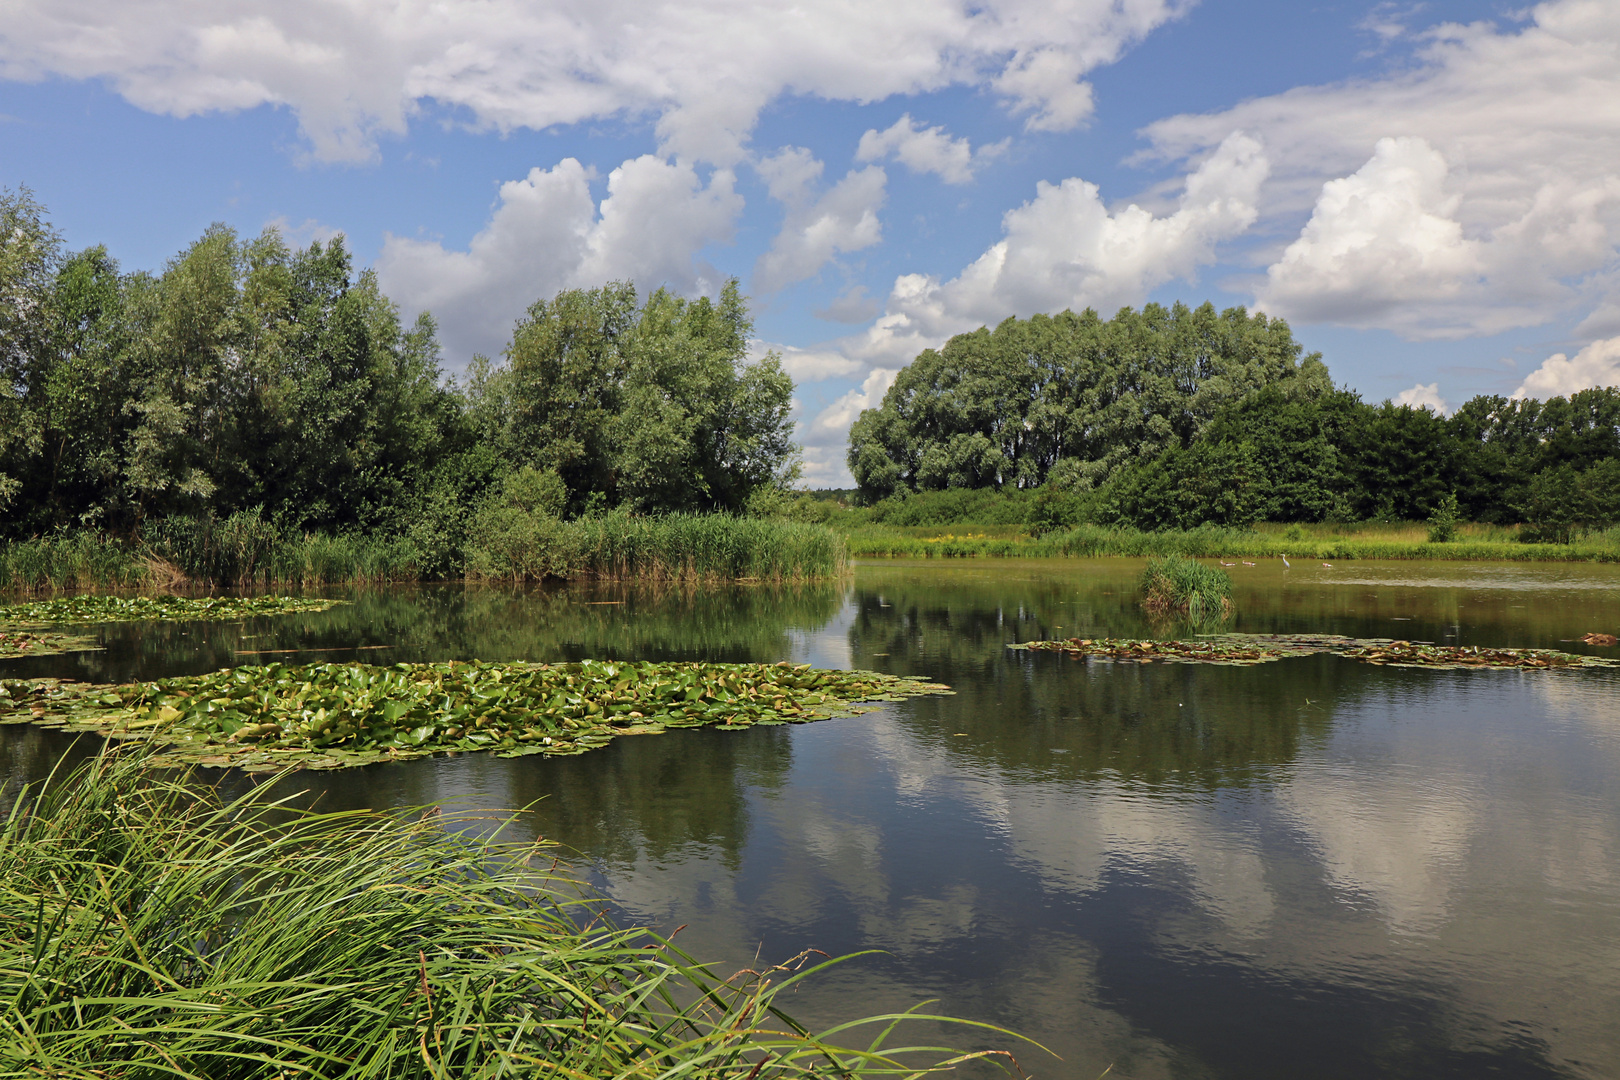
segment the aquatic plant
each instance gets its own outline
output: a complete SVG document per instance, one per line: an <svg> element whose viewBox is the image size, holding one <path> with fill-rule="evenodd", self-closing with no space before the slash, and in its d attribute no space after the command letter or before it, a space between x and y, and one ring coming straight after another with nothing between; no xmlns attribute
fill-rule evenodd
<svg viewBox="0 0 1620 1080"><path fill-rule="evenodd" d="M481 663L402 664L386 667L358 664L266 665L122 686L106 686L50 680L0 680L0 724L29 722L152 741L166 750L159 763L236 766L258 771L295 767L340 768L451 751L493 751L502 756L578 754L607 744L618 735L661 733L672 728L711 726L732 730L758 725L801 723L863 711L876 702L951 691L938 683L871 672L815 669L784 664L614 663L587 661L576 664Z"/></svg>
<svg viewBox="0 0 1620 1080"><path fill-rule="evenodd" d="M95 638L39 631L0 629L0 660L36 656L95 650L102 648Z"/></svg>
<svg viewBox="0 0 1620 1080"><path fill-rule="evenodd" d="M137 752L101 756L17 800L0 828L0 1077L272 1080L325 1077L439 1080L528 1076L757 1080L810 1076L915 1075L918 1055L939 1066L993 1054L888 1045L894 1027L914 1014L873 1017L814 1034L780 1011L779 996L829 965L799 961L727 979L651 932L613 928L543 842L511 847L478 838L470 816L429 811L316 813L292 808L286 791L267 783L230 800L211 787L153 775Z"/></svg>
<svg viewBox="0 0 1620 1080"><path fill-rule="evenodd" d="M469 575L507 579L554 577L677 581L804 580L832 578L848 569L846 545L840 535L821 525L718 514L677 513L650 517L616 512L564 522L551 519L522 532L509 522L500 550L469 549Z"/></svg>
<svg viewBox="0 0 1620 1080"><path fill-rule="evenodd" d="M1232 610L1230 577L1224 570L1177 555L1169 555L1149 559L1140 579L1144 607L1151 612L1181 614L1195 620L1219 619L1228 616Z"/></svg>
<svg viewBox="0 0 1620 1080"><path fill-rule="evenodd" d="M1330 653L1376 665L1454 669L1559 669L1620 667L1620 660L1566 653L1554 650L1448 646L1389 639L1363 639L1323 634L1267 635L1223 634L1189 640L1099 639L1077 638L1009 644L1010 649L1037 652L1056 652L1105 660L1145 663L1166 662L1248 665L1319 653Z"/></svg>
<svg viewBox="0 0 1620 1080"><path fill-rule="evenodd" d="M0 626L88 624L136 621L234 620L254 616L325 611L343 601L313 597L268 596L191 598L171 595L125 597L101 595L75 595L47 600L31 601L0 607Z"/></svg>

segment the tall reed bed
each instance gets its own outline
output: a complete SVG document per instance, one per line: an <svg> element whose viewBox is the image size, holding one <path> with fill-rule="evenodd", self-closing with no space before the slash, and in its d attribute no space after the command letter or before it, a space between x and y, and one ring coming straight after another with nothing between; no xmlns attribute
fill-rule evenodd
<svg viewBox="0 0 1620 1080"><path fill-rule="evenodd" d="M507 513L492 527L474 532L467 559L469 577L504 580L581 577L661 581L810 580L834 577L846 570L849 556L843 538L825 526L769 519L737 517L724 514L675 514L646 517L619 512L565 522L539 514Z"/></svg>
<svg viewBox="0 0 1620 1080"><path fill-rule="evenodd" d="M614 514L574 522L578 540L577 570L594 577L681 580L785 580L829 578L847 569L847 547L840 536L824 526L768 519L736 517L722 514L674 514L650 518Z"/></svg>
<svg viewBox="0 0 1620 1080"><path fill-rule="evenodd" d="M212 789L148 774L136 756L101 756L14 805L0 832L0 1078L260 1080L325 1077L440 1080L526 1076L756 1080L814 1075L859 1077L896 1072L917 1053L961 1059L947 1050L885 1047L893 1016L833 1030L859 1039L859 1024L871 1023L877 1039L860 1050L841 1049L782 1015L774 999L806 974L778 969L725 982L656 935L608 927L539 845L513 850L470 838L448 814L310 813L289 808L270 784L229 802Z"/></svg>

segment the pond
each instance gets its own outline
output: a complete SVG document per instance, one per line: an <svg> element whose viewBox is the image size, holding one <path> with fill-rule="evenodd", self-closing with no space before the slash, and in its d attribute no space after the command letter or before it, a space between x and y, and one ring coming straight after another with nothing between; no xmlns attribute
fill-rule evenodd
<svg viewBox="0 0 1620 1080"><path fill-rule="evenodd" d="M836 955L870 949L787 997L785 1007L812 1026L912 1005L1016 1028L1062 1057L1017 1047L1024 1070L1042 1078L1149 1077L1596 1077L1620 1075L1620 671L1432 671L1372 666L1324 653L1250 667L1111 663L1004 647L1036 638L1152 636L1134 593L1140 563L1127 560L862 564L850 583L790 590L742 586L693 594L606 587L518 591L445 587L355 594L333 610L227 623L122 624L93 628L103 650L5 662L1 673L121 682L264 661L506 659L780 660L932 676L957 694L900 701L863 716L799 726L628 737L582 757L501 759L477 754L289 778L330 807L434 802L522 811L511 829L564 843L622 920L672 931L691 954L729 967L784 959L811 947ZM1307 563L1234 566L1236 631L1314 633L1619 655L1578 641L1585 632L1620 632L1620 568L1575 564ZM39 775L65 751L68 735L16 726L0 729L0 772L10 781ZM912 1041L1011 1045L920 1025Z"/></svg>

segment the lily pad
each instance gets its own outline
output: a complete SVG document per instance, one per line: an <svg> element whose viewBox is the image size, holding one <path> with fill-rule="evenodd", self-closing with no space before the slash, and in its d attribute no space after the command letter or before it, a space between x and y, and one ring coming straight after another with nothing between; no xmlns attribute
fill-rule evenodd
<svg viewBox="0 0 1620 1080"><path fill-rule="evenodd" d="M0 607L0 628L28 628L58 625L88 625L113 622L152 621L236 620L252 616L325 611L343 601L322 598L273 596L196 598L173 596L129 597L83 594L27 602Z"/></svg>
<svg viewBox="0 0 1620 1080"><path fill-rule="evenodd" d="M1259 635L1225 634L1183 641L1124 639L1072 639L1011 644L1008 648L1031 651L1051 651L1103 660L1133 662L1167 662L1248 665L1319 653L1330 653L1377 665L1453 669L1565 669L1620 666L1620 660L1565 653L1552 650L1450 646L1390 639L1362 639L1333 635Z"/></svg>
<svg viewBox="0 0 1620 1080"><path fill-rule="evenodd" d="M807 722L874 708L876 703L952 691L939 683L872 672L811 669L808 665L653 663L502 664L475 662L381 666L358 664L271 665L231 668L208 675L115 686L49 680L0 680L0 722L67 723L114 738L146 738L160 747L159 764L324 769L406 760L444 752L488 750L500 756L567 755L606 745L620 735L660 733L671 727L713 726L732 731L761 723Z"/></svg>
<svg viewBox="0 0 1620 1080"><path fill-rule="evenodd" d="M98 650L102 647L95 638L36 630L15 629L11 630L0 629L0 660L74 652Z"/></svg>

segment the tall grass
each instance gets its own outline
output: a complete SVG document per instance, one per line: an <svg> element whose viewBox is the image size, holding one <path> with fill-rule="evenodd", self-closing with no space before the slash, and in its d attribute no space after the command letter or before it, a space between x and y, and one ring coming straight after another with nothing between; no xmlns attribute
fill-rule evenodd
<svg viewBox="0 0 1620 1080"><path fill-rule="evenodd" d="M872 1019L878 1038L862 1050L839 1049L778 1011L774 998L806 974L778 970L725 982L655 935L607 927L563 875L526 866L520 855L553 864L550 852L534 846L516 852L471 839L446 815L305 812L281 804L269 784L229 803L213 790L146 774L138 757L102 756L14 805L0 832L0 1077L247 1080L324 1077L440 1080L524 1075L590 1078L735 1078L877 1075L901 1070L897 1056L961 1057L939 1049L884 1047L892 1017ZM854 1025L833 1029L841 1038L857 1035Z"/></svg>
<svg viewBox="0 0 1620 1080"><path fill-rule="evenodd" d="M1196 624L1219 621L1229 616L1232 610L1230 577L1224 570L1178 555L1149 558L1140 580L1144 608L1157 614L1183 615Z"/></svg>
<svg viewBox="0 0 1620 1080"><path fill-rule="evenodd" d="M619 512L567 522L539 515L509 515L501 520L499 529L476 534L468 553L469 576L505 580L552 576L665 581L808 580L835 577L848 567L847 545L838 534L821 525L719 514L680 514L640 516Z"/></svg>
<svg viewBox="0 0 1620 1080"><path fill-rule="evenodd" d="M1485 526L1464 526L1455 542L1429 543L1425 526L1365 525L1262 526L1253 530L1211 527L1188 530L1146 531L1086 524L1039 537L979 536L973 526L957 527L962 536L928 537L870 526L851 532L848 543L852 557L970 558L975 557L1144 557L1178 555L1196 558L1289 556L1305 559L1404 559L1620 562L1620 529L1591 534L1570 544L1521 543L1513 529Z"/></svg>
<svg viewBox="0 0 1620 1080"><path fill-rule="evenodd" d="M0 590L23 591L197 587L304 587L422 580L426 558L410 537L351 535L288 535L246 513L222 521L175 519L154 523L139 543L87 532L0 544ZM476 580L535 580L550 577L702 582L746 580L792 581L834 578L848 568L847 546L841 535L821 525L718 514L676 514L649 518L620 512L572 521L509 511L470 538L464 556L466 577Z"/></svg>

